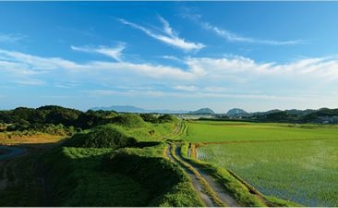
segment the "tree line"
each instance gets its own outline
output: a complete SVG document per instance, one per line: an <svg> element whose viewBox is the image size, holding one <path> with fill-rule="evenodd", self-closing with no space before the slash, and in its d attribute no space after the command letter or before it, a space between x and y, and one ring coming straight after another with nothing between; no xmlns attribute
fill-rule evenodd
<svg viewBox="0 0 338 208"><path fill-rule="evenodd" d="M6 110L0 111L0 132L9 131L18 131L31 130L40 131L53 134L59 134L63 131L67 134L71 134L75 132L78 132L84 129L89 129L93 127L110 123L117 123L123 125L133 125L135 123L142 121L154 123L168 122L174 119L171 115L165 115L143 114L139 115L133 114L120 114L115 111L107 111L99 110L97 111L89 110L85 112L78 110L55 105L47 105L36 108L19 107L12 110Z"/></svg>

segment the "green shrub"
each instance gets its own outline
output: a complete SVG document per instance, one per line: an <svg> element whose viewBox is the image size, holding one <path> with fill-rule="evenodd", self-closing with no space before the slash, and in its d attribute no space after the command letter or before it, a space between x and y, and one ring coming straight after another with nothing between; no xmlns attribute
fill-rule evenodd
<svg viewBox="0 0 338 208"><path fill-rule="evenodd" d="M176 121L177 119L175 116L167 114L163 114L165 115L161 115L158 119L158 120L160 123L164 123L169 122Z"/></svg>
<svg viewBox="0 0 338 208"><path fill-rule="evenodd" d="M139 182L144 187L149 191L150 197L148 206L158 207L159 206L166 206L173 207L180 206L191 207L202 206L202 202L194 191L189 179L177 165L162 157L153 157L138 155L138 151L121 149L105 159L104 167L113 172L123 174L128 176Z"/></svg>
<svg viewBox="0 0 338 208"><path fill-rule="evenodd" d="M118 116L113 119L113 122L124 127L131 128L138 128L146 126L144 121L139 115L135 114L123 114Z"/></svg>
<svg viewBox="0 0 338 208"><path fill-rule="evenodd" d="M84 134L77 134L72 137L65 145L68 146L80 147L101 148L111 148L115 149L128 146L132 146L136 144L138 142L135 138L127 136L118 130L112 127L105 126L101 126L101 127L96 128L91 132Z"/></svg>
<svg viewBox="0 0 338 208"><path fill-rule="evenodd" d="M158 123L158 119L156 115L147 113L145 114L140 114L140 116L144 121L152 123L156 123L154 124Z"/></svg>

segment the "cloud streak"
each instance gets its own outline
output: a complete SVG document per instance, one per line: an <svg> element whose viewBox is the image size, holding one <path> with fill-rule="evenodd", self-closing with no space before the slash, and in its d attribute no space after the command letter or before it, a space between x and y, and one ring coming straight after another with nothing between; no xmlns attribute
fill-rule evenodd
<svg viewBox="0 0 338 208"><path fill-rule="evenodd" d="M122 62L122 52L125 48L125 44L123 43L119 43L115 48L111 48L103 46L97 47L99 48L85 47L81 47L71 46L71 49L75 51L77 51L89 53L98 53L112 58L119 62Z"/></svg>
<svg viewBox="0 0 338 208"><path fill-rule="evenodd" d="M242 36L229 31L218 27L211 24L207 22L199 22L203 29L207 30L212 32L218 36L230 42L239 42L257 44L276 45L293 45L302 43L304 41L298 40L289 40L283 41L275 40L261 39L249 37Z"/></svg>
<svg viewBox="0 0 338 208"><path fill-rule="evenodd" d="M153 31L137 24L128 21L124 19L119 19L120 22L131 27L135 29L137 29L143 32L150 37L151 37L159 41L174 47L181 49L185 51L196 51L201 49L205 47L205 45L201 43L196 43L187 41L177 35L170 26L168 22L164 18L160 17L159 16L159 20L163 25L163 27L162 34Z"/></svg>
<svg viewBox="0 0 338 208"><path fill-rule="evenodd" d="M14 43L19 41L23 39L24 37L22 35L14 34L6 34L0 33L0 42L7 43Z"/></svg>

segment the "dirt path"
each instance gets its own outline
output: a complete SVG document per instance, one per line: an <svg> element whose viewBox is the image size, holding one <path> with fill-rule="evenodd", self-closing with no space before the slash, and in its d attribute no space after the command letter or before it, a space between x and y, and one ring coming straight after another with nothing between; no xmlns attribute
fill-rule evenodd
<svg viewBox="0 0 338 208"><path fill-rule="evenodd" d="M215 207L215 205L212 200L212 198L205 193L203 189L203 185L200 182L195 174L186 167L179 163L179 161L177 161L171 153L172 151L172 147L170 144L167 150L167 155L171 161L181 166L182 169L187 173L191 180L194 188L195 190L201 198L204 203L207 207Z"/></svg>
<svg viewBox="0 0 338 208"><path fill-rule="evenodd" d="M180 152L180 148L174 145L170 144L168 148L167 153L168 157L174 162L180 165L187 174L188 174L192 181L194 187L196 191L200 196L203 201L207 207L214 207L218 206L227 207L236 207L240 206L226 191L221 184L218 183L213 177L209 175L204 171L192 164L188 161L181 157Z"/></svg>

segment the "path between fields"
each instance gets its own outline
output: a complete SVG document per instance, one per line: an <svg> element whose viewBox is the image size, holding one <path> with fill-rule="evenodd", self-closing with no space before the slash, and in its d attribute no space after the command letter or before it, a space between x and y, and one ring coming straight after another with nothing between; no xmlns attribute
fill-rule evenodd
<svg viewBox="0 0 338 208"><path fill-rule="evenodd" d="M204 171L192 164L187 160L184 159L180 154L180 148L170 144L167 150L167 155L171 161L179 165L188 175L190 177L195 190L199 195L207 207L225 206L230 207L238 207L240 206L235 199L230 196L221 184L217 183L215 179ZM204 180L211 189L210 190L216 194L213 196L205 191L205 185L201 181L201 179ZM170 151L174 148L174 151ZM184 165L184 163L187 164L188 165Z"/></svg>

